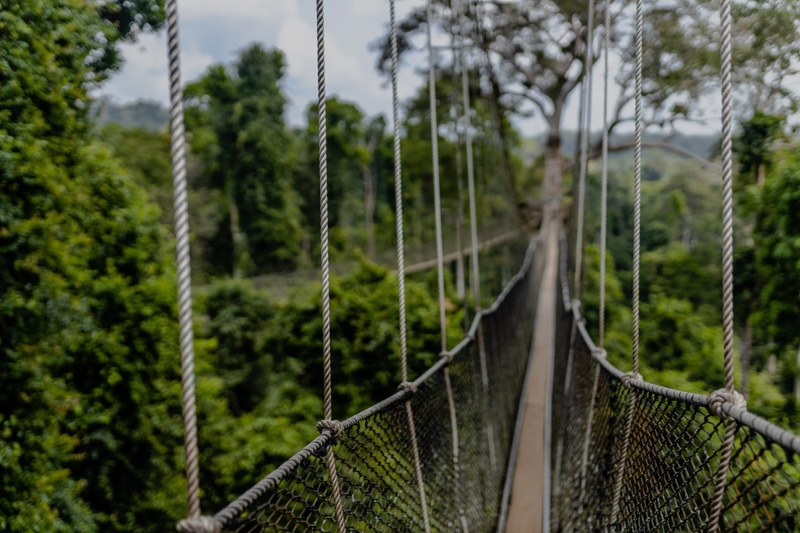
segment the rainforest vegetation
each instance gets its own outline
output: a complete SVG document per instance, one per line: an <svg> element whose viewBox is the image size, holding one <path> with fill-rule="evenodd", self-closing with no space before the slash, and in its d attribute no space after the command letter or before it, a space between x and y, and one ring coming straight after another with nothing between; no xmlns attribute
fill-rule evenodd
<svg viewBox="0 0 800 533"><path fill-rule="evenodd" d="M119 44L145 32L163 31L164 14L161 0L90 2L79 0L9 0L0 13L0 531L170 531L186 511L168 124L163 107L147 101L121 107L89 96L121 67ZM285 59L282 51L251 43L229 63L214 65L185 85L202 499L203 509L217 510L315 437L322 408L317 106L309 102L303 125L286 123ZM705 393L722 385L719 139L676 134L680 121L693 120L718 71L712 29L691 26L692 40L659 11L648 20L664 45L646 64L652 120L644 157L642 244L642 373L650 382ZM740 55L748 97L738 109L735 144L737 379L752 411L797 431L800 427L800 146L793 130L797 97L782 84L797 61L794 0L775 1L763 8L742 4L735 15L748 23ZM539 1L499 4L481 15L493 23L480 26L442 7L441 32L469 31L479 53L468 63L480 225L487 237L519 230L514 239L482 252L483 304L488 304L518 267L527 239L537 230L542 200L558 196L567 217L573 209L577 140L563 119L567 99L578 86L574 65L582 67L583 3ZM334 95L327 102L332 286L335 417L346 417L395 391L399 378L393 145L388 117L367 115L356 103ZM633 169L628 130L631 92L623 90L616 108L610 165L606 348L612 361L624 368L630 353ZM417 92L402 104L403 202L408 264L431 259L434 234L432 170L427 84L421 78ZM458 104L457 65L441 62L437 87L445 242L450 251L469 245L463 140L450 119ZM409 275L407 283L410 373L417 376L439 356L435 272L423 270ZM589 167L583 295L588 326L597 335L600 167L594 158ZM469 260L448 264L446 285L450 344L458 342L476 304L468 294ZM548 131L536 138L524 138L515 128L521 113L543 115ZM550 47L545 26L560 18L575 22L557 47ZM424 27L418 12L401 23L402 52ZM631 53L622 9L615 47L623 59ZM666 54L692 58L667 72ZM386 48L378 42L377 69L386 70ZM628 61L616 81L628 88ZM706 1L679 2L703 11ZM768 51L757 43L778 34ZM597 126L590 142L597 156Z"/></svg>

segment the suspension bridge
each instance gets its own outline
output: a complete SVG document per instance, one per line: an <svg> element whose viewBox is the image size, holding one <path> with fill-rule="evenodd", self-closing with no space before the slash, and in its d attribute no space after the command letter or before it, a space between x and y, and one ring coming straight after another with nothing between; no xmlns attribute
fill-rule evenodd
<svg viewBox="0 0 800 533"><path fill-rule="evenodd" d="M394 0L390 0L399 298L402 379L395 394L342 421L332 420L331 341L328 256L324 0L317 0L324 376L324 411L318 437L222 509L200 511L185 153L178 41L177 0L167 0L171 110L172 156L175 196L182 375L189 514L177 527L181 532L265 531L797 531L800 527L800 437L750 413L733 383L732 160L731 127L731 0L721 1L724 363L726 387L707 396L660 387L639 374L639 243L641 212L642 77L643 24L641 0L636 3L636 88L633 343L632 372L624 372L609 363L604 349L605 261L600 261L600 334L597 340L590 337L576 290L581 284L583 221L588 135L583 135L579 195L573 222L577 226L575 252L570 256L557 202L546 205L541 230L532 237L517 272L488 309L478 309L466 335L456 346L447 346L445 317L434 66L431 38L432 3L426 8L440 316L442 357L414 380L407 371L405 308L401 157L397 89L398 50ZM474 292L479 295L478 241L466 71L462 69ZM608 32L604 32L604 113L601 257L605 258L608 139ZM592 85L584 79L582 123L587 130ZM593 32L594 2L588 2L589 42ZM591 47L587 47L586 64L592 65Z"/></svg>

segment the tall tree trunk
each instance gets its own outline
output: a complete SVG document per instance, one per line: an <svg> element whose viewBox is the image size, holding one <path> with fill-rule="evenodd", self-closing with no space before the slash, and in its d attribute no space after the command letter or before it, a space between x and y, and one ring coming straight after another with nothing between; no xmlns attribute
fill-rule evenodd
<svg viewBox="0 0 800 533"><path fill-rule="evenodd" d="M375 189L374 178L371 166L375 149L377 142L377 135L374 131L365 147L369 159L363 165L363 171L365 202L365 226L367 246L367 253L370 260L375 262L376 256L375 236L374 223L375 199Z"/></svg>
<svg viewBox="0 0 800 533"><path fill-rule="evenodd" d="M373 175L369 166L365 165L363 169L364 188L365 200L365 224L367 247L367 253L370 260L374 262L376 258L376 252L374 222L375 201L374 188L374 180Z"/></svg>
<svg viewBox="0 0 800 533"><path fill-rule="evenodd" d="M235 194L232 184L229 183L227 196L230 220L230 229L232 241L233 254L232 269L232 274L234 278L242 278L242 264L244 260L245 248L245 239L240 226L238 206L235 199Z"/></svg>
<svg viewBox="0 0 800 533"><path fill-rule="evenodd" d="M748 399L749 387L749 379L752 344L752 331L750 318L749 314L745 321L741 342L740 355L741 378L740 387L740 392L745 399Z"/></svg>
<svg viewBox="0 0 800 533"><path fill-rule="evenodd" d="M551 125L545 149L545 167L544 178L542 186L542 196L544 201L555 200L559 195L562 183L563 162L561 150L562 141L560 129L560 125Z"/></svg>

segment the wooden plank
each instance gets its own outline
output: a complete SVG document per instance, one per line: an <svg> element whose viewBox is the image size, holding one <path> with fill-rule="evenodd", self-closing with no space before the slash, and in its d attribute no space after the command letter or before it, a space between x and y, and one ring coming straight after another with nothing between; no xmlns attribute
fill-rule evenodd
<svg viewBox="0 0 800 533"><path fill-rule="evenodd" d="M547 476L549 472L547 465L547 440L548 378L555 345L558 245L558 228L556 223L549 223L547 229L546 262L540 288L533 346L534 352L532 366L527 370L530 374L524 407L522 428L514 473L506 532L511 533L533 533L549 530L544 522L547 515L546 508L549 504Z"/></svg>

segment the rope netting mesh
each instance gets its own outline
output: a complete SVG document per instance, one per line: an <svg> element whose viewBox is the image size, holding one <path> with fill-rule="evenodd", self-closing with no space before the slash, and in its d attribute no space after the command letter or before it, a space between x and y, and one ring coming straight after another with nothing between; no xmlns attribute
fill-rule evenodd
<svg viewBox="0 0 800 533"><path fill-rule="evenodd" d="M412 406L431 531L461 530L466 524L471 531L490 531L496 526L506 466L514 430L516 413L529 355L543 254L536 254L537 238L528 247L521 270L509 282L492 307L477 316L467 336L412 384L372 407L342 422L343 434L337 439L331 429L323 429L319 437L213 517L216 530L250 532L285 531L337 531L330 474L325 458L328 447L332 446L348 531L422 531L424 526L406 403ZM454 463L452 429L443 369L448 368L456 407L458 435L458 461ZM478 344L478 320L482 326L490 389L488 398L483 391ZM491 419L498 467L493 471L488 458L489 419Z"/></svg>
<svg viewBox="0 0 800 533"><path fill-rule="evenodd" d="M578 302L570 303L565 274L561 273L563 297L559 299L559 314L553 395L553 429L551 527L554 531L706 531L726 421L711 413L708 396L680 392L633 379L625 387L622 373L607 362L596 348L583 323ZM800 438L732 404L722 404L722 414L736 420L737 430L723 501L720 529L724 531L800 531ZM615 479L619 474L628 405L632 402L634 408L617 524L610 523ZM588 449L585 462L582 455Z"/></svg>

